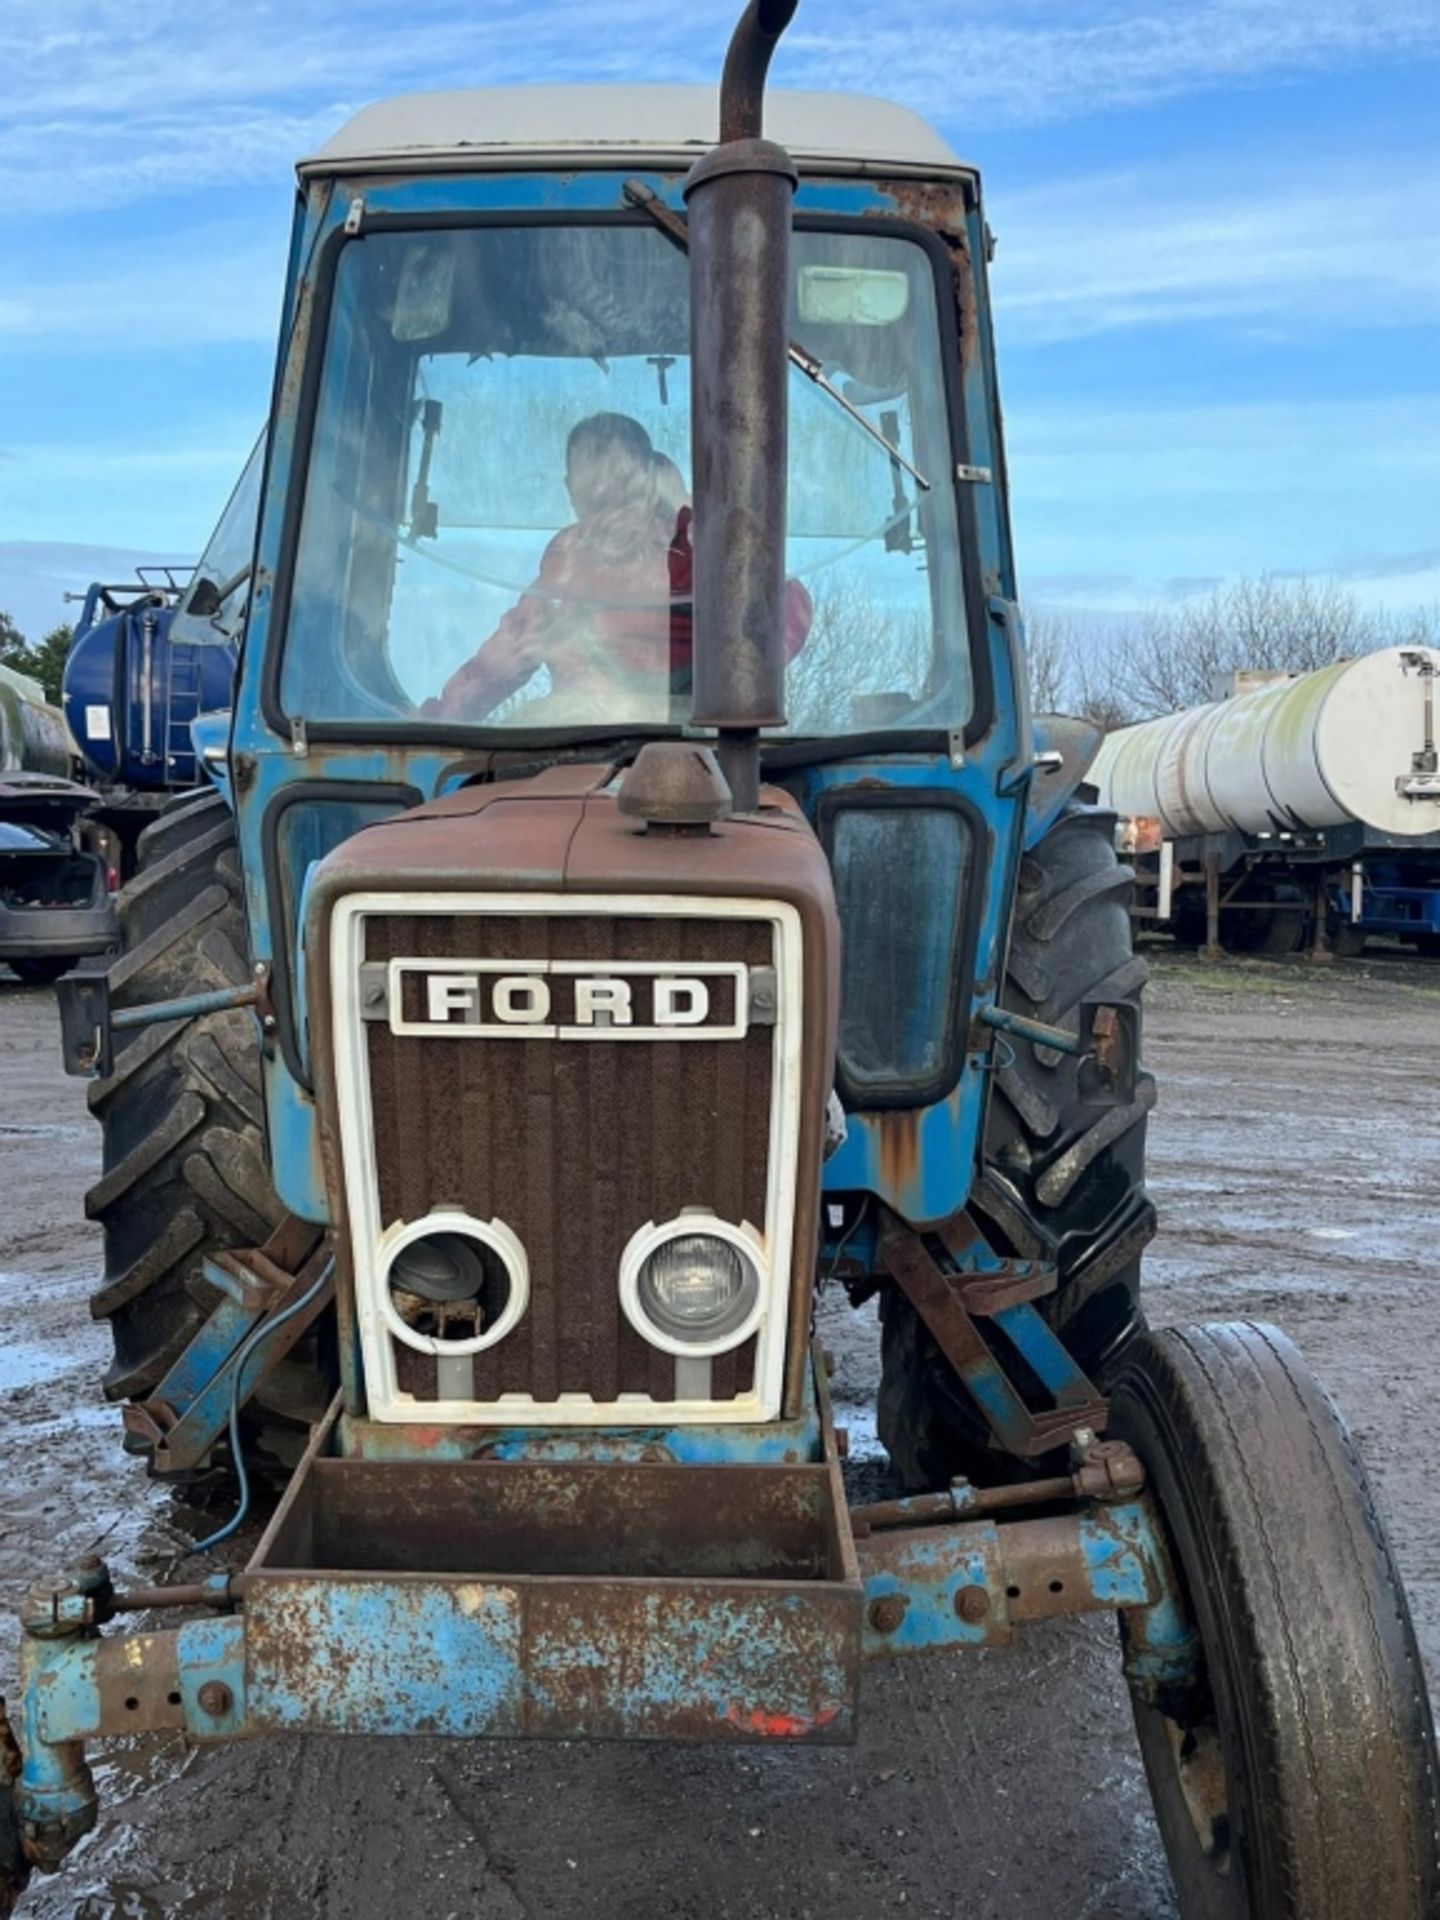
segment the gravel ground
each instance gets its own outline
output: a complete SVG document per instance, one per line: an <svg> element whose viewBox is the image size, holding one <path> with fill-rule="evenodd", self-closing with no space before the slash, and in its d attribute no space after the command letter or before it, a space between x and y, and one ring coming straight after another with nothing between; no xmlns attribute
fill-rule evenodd
<svg viewBox="0 0 1440 1920"><path fill-rule="evenodd" d="M58 1880L37 1882L22 1911L38 1920L376 1920L403 1912L407 1920L867 1920L892 1910L963 1920L1064 1912L1074 1920L1168 1920L1175 1912L1144 1789L1109 1623L1095 1618L1035 1628L1016 1649L872 1669L866 1676L863 1733L855 1750L827 1752L313 1739L191 1751L169 1736L112 1744L100 1752L101 1825ZM1317 971L1301 962L1206 969L1159 954L1148 1006L1147 1052L1162 1089L1152 1128L1152 1181L1164 1225L1149 1262L1149 1313L1158 1322L1260 1315L1296 1337L1357 1431L1387 1510L1432 1680L1440 1663L1440 1541L1435 1498L1416 1444L1440 1319L1431 1264L1440 1229L1440 1120L1434 1095L1440 971L1385 958ZM99 1160L81 1084L61 1077L52 999L0 975L0 1440L11 1468L0 1489L0 1685L13 1676L12 1608L28 1578L98 1544L124 1573L162 1578L215 1518L160 1494L118 1449L118 1415L97 1402L105 1340L84 1307L101 1252L79 1204ZM875 1371L874 1320L827 1298L825 1339L838 1352L840 1414L863 1461Z"/></svg>

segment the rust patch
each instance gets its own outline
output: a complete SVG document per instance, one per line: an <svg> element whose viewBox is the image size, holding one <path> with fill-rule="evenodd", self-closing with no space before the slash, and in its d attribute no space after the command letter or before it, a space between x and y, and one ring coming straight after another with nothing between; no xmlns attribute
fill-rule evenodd
<svg viewBox="0 0 1440 1920"><path fill-rule="evenodd" d="M309 337L313 321L317 283L313 271L316 248L312 241L309 259L300 277L293 320L286 350L276 417L293 416L299 404L308 358ZM323 226L334 190L332 182L327 181L310 186L305 217L318 235Z"/></svg>
<svg viewBox="0 0 1440 1920"><path fill-rule="evenodd" d="M943 243L950 258L963 366L969 366L978 355L979 341L974 273L968 240L966 195L962 185L911 179L886 179L876 183L892 203L889 208L873 210L868 217L912 221L933 231Z"/></svg>
<svg viewBox="0 0 1440 1920"><path fill-rule="evenodd" d="M489 1577L528 1574L581 1577L822 1579L836 1563L837 1546L826 1467L710 1467L579 1462L509 1462L381 1463L320 1458L315 1461L267 1544L267 1569L345 1569L353 1573L466 1573L480 1566Z"/></svg>
<svg viewBox="0 0 1440 1920"><path fill-rule="evenodd" d="M118 1636L101 1640L96 1648L95 1669L99 1703L98 1731L136 1733L182 1728L186 1723L180 1688L177 1638L173 1633Z"/></svg>
<svg viewBox="0 0 1440 1920"><path fill-rule="evenodd" d="M920 1112L914 1109L885 1110L870 1119L876 1135L880 1170L885 1191L895 1199L911 1191L920 1174Z"/></svg>
<svg viewBox="0 0 1440 1920"><path fill-rule="evenodd" d="M964 188L956 182L897 177L877 181L876 186L893 202L893 215L887 211L882 217L898 217L924 225L939 233L953 251L968 252L966 233L967 206Z"/></svg>

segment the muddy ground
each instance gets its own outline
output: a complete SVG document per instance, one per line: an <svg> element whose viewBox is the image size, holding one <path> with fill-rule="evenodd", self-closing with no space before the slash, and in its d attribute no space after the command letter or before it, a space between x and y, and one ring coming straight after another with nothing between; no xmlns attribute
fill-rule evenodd
<svg viewBox="0 0 1440 1920"><path fill-rule="evenodd" d="M1109 1623L1095 1618L1033 1629L1019 1648L870 1670L859 1747L837 1752L320 1740L189 1750L170 1736L108 1747L98 1768L102 1823L60 1879L36 1884L23 1909L37 1920L390 1920L867 1920L889 1911L980 1920L1063 1912L1073 1920L1164 1920L1175 1912L1146 1799ZM1162 1083L1152 1134L1152 1179L1164 1226L1149 1263L1151 1317L1161 1322L1260 1314L1298 1338L1358 1432L1387 1510L1433 1681L1440 1668L1440 1507L1425 1468L1440 1310L1440 1103L1440 969L1380 958L1317 972L1301 962L1208 969L1159 955L1149 1005L1147 1054ZM105 1339L85 1311L101 1249L79 1203L99 1158L81 1084L60 1075L51 995L21 988L0 971L0 1598L0 1687L14 1676L11 1609L27 1577L99 1544L123 1572L161 1578L216 1517L174 1504L118 1451L118 1415L97 1402ZM827 1300L827 1341L839 1353L841 1413L865 1453L864 1395L874 1384L874 1324Z"/></svg>

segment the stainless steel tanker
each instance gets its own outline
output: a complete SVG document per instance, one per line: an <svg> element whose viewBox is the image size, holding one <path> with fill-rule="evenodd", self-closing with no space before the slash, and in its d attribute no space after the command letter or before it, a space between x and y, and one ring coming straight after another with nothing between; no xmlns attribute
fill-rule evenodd
<svg viewBox="0 0 1440 1920"><path fill-rule="evenodd" d="M1123 816L1157 819L1167 840L1231 831L1252 835L1329 828L1356 820L1384 835L1415 836L1440 829L1440 774L1437 770L1434 705L1440 653L1431 648L1391 648L1329 666L1304 676L1273 680L1225 699L1115 731L1106 738L1089 776L1104 803Z"/></svg>
<svg viewBox="0 0 1440 1920"><path fill-rule="evenodd" d="M0 666L0 772L26 771L64 777L70 774L74 751L62 712L45 701L43 689L37 681L8 667Z"/></svg>

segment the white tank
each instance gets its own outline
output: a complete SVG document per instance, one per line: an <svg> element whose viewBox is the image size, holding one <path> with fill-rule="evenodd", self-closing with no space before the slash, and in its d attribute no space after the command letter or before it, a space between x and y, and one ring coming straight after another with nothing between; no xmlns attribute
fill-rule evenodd
<svg viewBox="0 0 1440 1920"><path fill-rule="evenodd" d="M1158 818L1168 839L1232 830L1248 834L1331 827L1357 820L1386 835L1415 835L1440 829L1440 781L1417 768L1416 759L1434 741L1440 650L1391 648L1303 675L1264 684L1224 701L1175 713L1108 734L1087 778L1099 787L1101 802L1125 816Z"/></svg>

